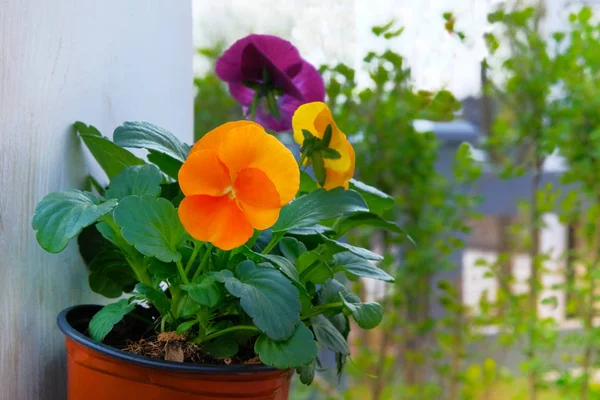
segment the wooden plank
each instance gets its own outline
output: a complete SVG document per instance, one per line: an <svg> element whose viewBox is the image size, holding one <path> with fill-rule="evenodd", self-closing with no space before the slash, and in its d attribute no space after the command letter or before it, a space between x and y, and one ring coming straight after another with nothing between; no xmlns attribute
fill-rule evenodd
<svg viewBox="0 0 600 400"><path fill-rule="evenodd" d="M78 140L70 130L70 124L79 119L96 125L107 135L124 120L146 119L165 126L190 143L192 136L192 47L190 2L167 2L155 0L122 1L118 0L89 1L69 0L42 1L0 0L0 389L0 400L65 399L64 340L55 323L56 314L67 306L85 302L97 302L101 299L90 294L87 284L87 273L74 243L58 255L46 255L37 245L30 221L36 203L48 192L81 185L92 164Z"/></svg>

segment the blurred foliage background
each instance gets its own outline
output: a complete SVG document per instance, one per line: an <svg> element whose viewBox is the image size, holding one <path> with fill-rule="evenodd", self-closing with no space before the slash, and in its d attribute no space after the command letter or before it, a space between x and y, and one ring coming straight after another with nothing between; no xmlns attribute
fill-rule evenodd
<svg viewBox="0 0 600 400"><path fill-rule="evenodd" d="M351 244L368 245L386 256L380 266L396 277L396 283L373 287L360 280L347 282L359 294L379 300L386 309L383 324L373 331L354 330L352 356L342 377L320 370L310 388L295 383L291 399L453 400L536 399L600 399L600 386L597 379L600 338L598 315L600 254L600 27L589 8L583 7L571 15L566 29L549 34L541 29L545 8L544 6L499 8L487 15L491 27L483 36L489 52L481 64L480 139L474 147L465 143L457 147L450 170L439 168L441 140L434 132L417 129L418 121L450 122L461 115L462 104L449 90L419 90L405 57L386 44L403 40L403 27L393 22L372 28L372 33L382 45L364 55L360 72L341 62L319 68L326 82L327 100L341 129L347 133L356 150L357 178L392 195L397 203L386 218L399 221L415 243L397 235L377 235L367 229L353 231L346 237ZM485 291L475 307L464 304L463 281L448 273L461 267L456 255L466 244L480 213L482 183L517 181L527 183L527 195L519 200L515 216L498 218L499 247L496 258L476 261L485 278L494 281L497 289L493 297ZM223 122L242 118L241 110L209 66L206 74L196 77L195 128L196 139ZM575 244L557 256L539 241L550 213L558 216L561 223L574 229ZM468 45L470 38L455 28L456 17L449 11L438 19L451 37ZM558 156L566 165L557 184L548 184L545 176L550 158ZM526 278L519 282L514 274L514 261L518 254L527 254L529 262ZM212 67L225 46L223 42L197 52ZM572 323L567 329L544 310L563 306ZM567 260L572 269L557 269L553 259ZM321 359L323 366L332 364L332 356L324 349ZM507 362L507 353L520 353L518 364ZM369 82L357 81L357 72L366 73ZM561 276L550 282L545 276Z"/></svg>

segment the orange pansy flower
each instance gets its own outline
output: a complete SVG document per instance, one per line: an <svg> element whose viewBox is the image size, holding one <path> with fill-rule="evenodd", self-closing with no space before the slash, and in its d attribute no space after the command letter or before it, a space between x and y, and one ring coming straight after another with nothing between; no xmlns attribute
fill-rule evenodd
<svg viewBox="0 0 600 400"><path fill-rule="evenodd" d="M254 229L263 230L272 226L278 219L280 208L291 201L299 190L299 168L293 155L279 140L265 132L262 126L250 121L238 121L224 124L206 134L192 148L178 175L180 187L185 196L179 207L179 217L186 231L194 238L200 241L210 242L222 250L228 250L241 246L253 235Z"/></svg>
<svg viewBox="0 0 600 400"><path fill-rule="evenodd" d="M342 186L348 190L349 184L349 180L353 177L355 166L355 154L352 146L335 122L330 109L324 102L312 102L304 104L298 108L293 116L292 123L295 141L302 145L305 139L302 131L307 130L315 137L322 139L328 126L331 125L332 133L329 148L336 150L340 156L338 159L324 158L324 164L326 172L326 177L323 187L327 190Z"/></svg>

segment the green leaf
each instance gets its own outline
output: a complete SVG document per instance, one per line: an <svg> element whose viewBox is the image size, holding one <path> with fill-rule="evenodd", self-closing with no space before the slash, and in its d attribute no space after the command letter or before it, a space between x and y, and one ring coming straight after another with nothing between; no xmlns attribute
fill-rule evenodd
<svg viewBox="0 0 600 400"><path fill-rule="evenodd" d="M297 368L296 371L299 375L300 382L306 385L310 385L314 379L315 370L316 366L316 359L311 362L312 363Z"/></svg>
<svg viewBox="0 0 600 400"><path fill-rule="evenodd" d="M117 246L118 239L117 235L111 226L107 223L103 221L102 221L95 224L95 227L102 236L104 238L108 241Z"/></svg>
<svg viewBox="0 0 600 400"><path fill-rule="evenodd" d="M149 263L148 268L148 272L156 279L161 281L166 280L173 280L178 278L179 274L175 263L166 263L159 260L155 258L152 258Z"/></svg>
<svg viewBox="0 0 600 400"><path fill-rule="evenodd" d="M232 357L238 353L239 347L232 335L225 335L215 339L214 341L208 342L203 342L202 345L203 349L209 354L216 358L227 358Z"/></svg>
<svg viewBox="0 0 600 400"><path fill-rule="evenodd" d="M236 297L240 298L240 304L243 309L252 319L257 328L274 340L286 340L293 334L295 326L300 322L299 312L302 306L298 299L299 293L294 285L276 269L258 267L251 261L247 260L240 263L237 267L235 277L227 270L220 271L217 279L224 282L226 290Z"/></svg>
<svg viewBox="0 0 600 400"><path fill-rule="evenodd" d="M193 320L191 321L187 321L185 322L180 324L176 329L176 333L181 335L182 334L183 334L190 330L194 325L198 323L198 321L197 320Z"/></svg>
<svg viewBox="0 0 600 400"><path fill-rule="evenodd" d="M266 101L269 112L275 119L280 119L280 113L279 109L275 95L272 91L268 91L266 97Z"/></svg>
<svg viewBox="0 0 600 400"><path fill-rule="evenodd" d="M105 171L109 179L111 179L118 175L124 168L131 166L145 164L145 162L127 150L117 145L108 139L102 136L95 128L91 127L83 128L86 124L77 125L76 123L75 128L81 138L102 169Z"/></svg>
<svg viewBox="0 0 600 400"><path fill-rule="evenodd" d="M345 307L352 315L354 319L361 328L366 329L371 329L377 326L382 321L383 315L382 307L378 303L372 302L361 303L359 302L351 302L347 301L341 292L339 295L343 302Z"/></svg>
<svg viewBox="0 0 600 400"><path fill-rule="evenodd" d="M333 255L347 250L353 253L358 256L363 258L367 260L379 261L383 260L383 257L369 250L351 245L331 239L321 234L320 235L324 242L327 246L328 250L328 255Z"/></svg>
<svg viewBox="0 0 600 400"><path fill-rule="evenodd" d="M318 284L323 284L329 279L333 278L333 272L329 266L327 265L319 254L314 252L307 252L300 255L296 263L301 283L311 282Z"/></svg>
<svg viewBox="0 0 600 400"><path fill-rule="evenodd" d="M318 189L317 183L315 182L309 174L304 171L300 171L300 184L299 193L309 193L317 189Z"/></svg>
<svg viewBox="0 0 600 400"><path fill-rule="evenodd" d="M282 208L277 222L272 228L272 232L283 232L295 229L313 226L317 224L321 221L361 211L368 211L366 204L360 195L356 192L352 190L345 190L341 187L328 191L323 189L319 189L295 199L289 204Z"/></svg>
<svg viewBox="0 0 600 400"><path fill-rule="evenodd" d="M83 228L95 223L101 216L111 211L117 204L117 200L109 200L101 204L94 194L73 189L51 193L45 196L36 207L32 220L32 228L37 231L36 236L38 242L42 248L51 253L57 253L63 250L72 238L79 234Z"/></svg>
<svg viewBox="0 0 600 400"><path fill-rule="evenodd" d="M357 191L362 196L370 211L380 215L384 211L394 206L395 201L393 197L375 188L355 179L351 179L349 184L350 188Z"/></svg>
<svg viewBox="0 0 600 400"><path fill-rule="evenodd" d="M337 267L335 271L343 270L357 276L385 281L386 282L394 282L394 278L390 275L376 266L370 261L358 256L351 252L344 252L338 253L333 256Z"/></svg>
<svg viewBox="0 0 600 400"><path fill-rule="evenodd" d="M169 314L171 306L171 301L162 290L157 290L150 286L146 285L142 283L138 283L135 287L135 290L139 293L151 304L157 309L162 316Z"/></svg>
<svg viewBox="0 0 600 400"><path fill-rule="evenodd" d="M382 228L388 231L404 235L414 244L414 241L394 222L386 220L374 213L368 212L359 212L345 217L336 223L334 227L337 234L341 236L353 228L361 226L368 226Z"/></svg>
<svg viewBox="0 0 600 400"><path fill-rule="evenodd" d="M191 299L204 306L210 307L214 307L220 303L224 298L224 294L223 285L215 279L215 274L210 272L199 276L199 277L194 283L181 286L182 289L187 292Z"/></svg>
<svg viewBox="0 0 600 400"><path fill-rule="evenodd" d="M95 127L91 125L88 125L80 121L76 121L73 125L75 131L79 133L86 134L94 136L102 137L102 135L100 131Z"/></svg>
<svg viewBox="0 0 600 400"><path fill-rule="evenodd" d="M114 214L115 223L121 228L121 233L124 239L144 255L155 257L164 262L181 261L181 254L178 250L186 237L186 233L179 219L175 208L168 200L146 195L144 196L129 196L123 199L115 209Z"/></svg>
<svg viewBox="0 0 600 400"><path fill-rule="evenodd" d="M278 244L280 250L284 257L294 263L297 259L301 255L307 252L307 248L303 243L292 237L283 237Z"/></svg>
<svg viewBox="0 0 600 400"><path fill-rule="evenodd" d="M340 282L334 279L330 279L322 286L318 293L319 305L340 302L339 294L343 294L344 298L353 303L360 303L360 298L352 293Z"/></svg>
<svg viewBox="0 0 600 400"><path fill-rule="evenodd" d="M337 159L341 158L341 154L336 150L331 148L326 148L321 150L322 157L326 159Z"/></svg>
<svg viewBox="0 0 600 400"><path fill-rule="evenodd" d="M328 319L323 315L319 315L310 319L317 342L329 349L337 353L340 353L346 355L350 354L349 346L347 341L329 319Z"/></svg>
<svg viewBox="0 0 600 400"><path fill-rule="evenodd" d="M308 227L296 228L288 230L287 233L292 235L301 236L307 236L323 234L329 234L336 233L331 228L326 226L320 225L313 225Z"/></svg>
<svg viewBox="0 0 600 400"><path fill-rule="evenodd" d="M88 278L90 288L96 293L100 294L108 298L116 298L122 295L123 292L131 292L137 280L124 256L115 248L104 250L93 259L89 264L90 274Z"/></svg>
<svg viewBox="0 0 600 400"><path fill-rule="evenodd" d="M269 365L279 369L297 368L310 363L317 357L317 346L312 333L303 323L299 323L295 328L292 335L287 340L281 341L276 341L264 334L260 335L255 343L254 349L256 354L258 354L261 360L265 365Z"/></svg>
<svg viewBox="0 0 600 400"><path fill-rule="evenodd" d="M314 136L309 130L303 129L302 130L302 135L303 133L304 140L308 140L312 138L314 138Z"/></svg>
<svg viewBox="0 0 600 400"><path fill-rule="evenodd" d="M273 264L290 279L293 281L299 281L299 277L298 272L292 261L291 263L287 258L278 255L268 254L263 254L254 252L248 249L248 250L257 261L261 261L265 260Z"/></svg>
<svg viewBox="0 0 600 400"><path fill-rule="evenodd" d="M160 185L162 180L162 176L159 170L156 166L147 164L135 166L125 168L122 172L113 179L105 193L105 199L115 199L120 200L130 195L135 195L139 196L146 195L157 197L160 195L161 189Z"/></svg>
<svg viewBox="0 0 600 400"><path fill-rule="evenodd" d="M184 163L189 153L190 147L183 143L175 136L163 128L145 121L134 121L132 122L126 122L115 130L114 135L114 142L122 147L135 148L143 148L164 154Z"/></svg>
<svg viewBox="0 0 600 400"><path fill-rule="evenodd" d="M328 124L325 130L322 138L320 143L323 148L328 148L330 144L332 136L332 125Z"/></svg>
<svg viewBox="0 0 600 400"><path fill-rule="evenodd" d="M314 175L317 182L320 186L324 186L326 179L326 170L323 157L321 151L313 151L310 156Z"/></svg>
<svg viewBox="0 0 600 400"><path fill-rule="evenodd" d="M89 324L89 333L91 338L96 341L101 342L105 337L113 328L113 327L123 319L123 317L135 309L135 304L129 304L128 299L123 299L119 301L105 306L93 316Z"/></svg>
<svg viewBox="0 0 600 400"><path fill-rule="evenodd" d="M150 162L154 164L164 173L168 176L174 179L178 180L178 173L183 163L180 161L168 155L154 150L150 150L147 157Z"/></svg>

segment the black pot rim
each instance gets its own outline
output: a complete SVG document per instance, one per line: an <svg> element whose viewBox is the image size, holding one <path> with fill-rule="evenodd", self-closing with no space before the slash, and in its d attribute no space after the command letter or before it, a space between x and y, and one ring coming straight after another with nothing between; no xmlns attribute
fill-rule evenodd
<svg viewBox="0 0 600 400"><path fill-rule="evenodd" d="M279 371L275 368L270 366L253 364L247 365L242 364L234 365L219 365L199 364L183 363L156 359L140 355L132 354L104 344L95 341L75 329L68 321L70 312L76 310L80 311L85 308L90 309L90 313L103 306L90 304L69 307L60 312L57 318L57 323L59 328L65 336L86 347L117 359L142 366L176 372L181 372L205 374L241 374L263 372L272 372Z"/></svg>

